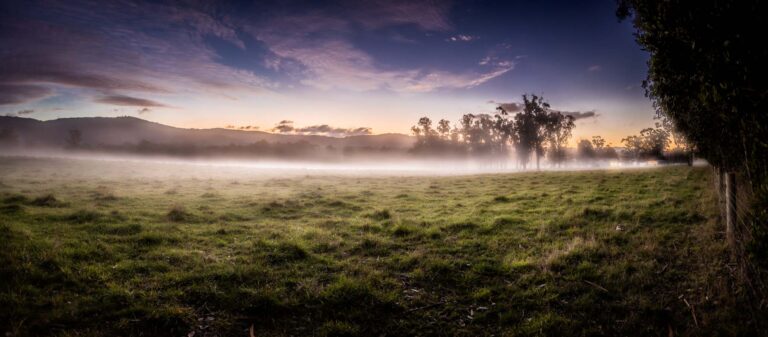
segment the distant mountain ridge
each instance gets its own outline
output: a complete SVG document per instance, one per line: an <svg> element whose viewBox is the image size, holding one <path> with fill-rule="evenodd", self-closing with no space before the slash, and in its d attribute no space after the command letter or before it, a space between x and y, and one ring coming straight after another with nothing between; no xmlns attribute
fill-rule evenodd
<svg viewBox="0 0 768 337"><path fill-rule="evenodd" d="M10 116L0 116L0 130L10 130L18 136L19 144L23 146L46 147L62 147L66 145L70 130L80 130L83 144L97 146L116 146L130 144L137 144L144 141L160 144L206 146L244 145L264 141L271 143L295 143L305 141L311 144L322 146L332 146L338 148L379 148L406 149L411 147L416 140L411 136L393 133L376 135L364 135L341 137L314 135L277 134L260 131L234 130L221 128L201 129L189 129L174 127L129 116L121 117L90 117L62 118L45 121L29 118Z"/></svg>

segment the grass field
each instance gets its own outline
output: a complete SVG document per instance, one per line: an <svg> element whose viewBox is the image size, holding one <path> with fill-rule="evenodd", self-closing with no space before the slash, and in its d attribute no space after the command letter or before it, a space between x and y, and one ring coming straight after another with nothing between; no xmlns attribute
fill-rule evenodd
<svg viewBox="0 0 768 337"><path fill-rule="evenodd" d="M286 173L188 165L17 158L0 158L0 326L7 335L105 336L142 335L185 336L382 336L652 335L739 334L749 327L739 323L737 304L726 294L731 287L724 241L718 225L708 168L673 167L647 170L528 173L437 177L380 176L303 172Z"/></svg>

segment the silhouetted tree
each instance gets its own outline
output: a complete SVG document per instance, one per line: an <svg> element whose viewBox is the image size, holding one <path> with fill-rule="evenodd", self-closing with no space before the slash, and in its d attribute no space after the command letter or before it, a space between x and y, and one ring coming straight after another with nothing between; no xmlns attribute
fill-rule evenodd
<svg viewBox="0 0 768 337"><path fill-rule="evenodd" d="M514 118L514 126L517 142L515 148L518 162L525 170L530 159L531 153L537 148L538 128L535 117L531 109L525 109L524 111L516 114Z"/></svg>
<svg viewBox="0 0 768 337"><path fill-rule="evenodd" d="M618 154L615 149L611 145L607 143L605 139L600 136L593 136L591 141L595 154L595 158L606 160L615 159L619 158Z"/></svg>
<svg viewBox="0 0 768 337"><path fill-rule="evenodd" d="M507 161L509 145L515 146L518 141L515 131L515 125L514 120L510 119L508 113L501 107L497 108L498 113L494 116L495 118L494 128L496 133L498 147L499 157L503 157L505 161Z"/></svg>
<svg viewBox="0 0 768 337"><path fill-rule="evenodd" d="M545 135L549 143L549 148L548 152L551 162L558 165L565 161L566 157L565 147L572 134L572 131L575 126L574 117L565 115L558 111L550 111L544 127L545 131Z"/></svg>
<svg viewBox="0 0 768 337"><path fill-rule="evenodd" d="M596 158L597 154L593 143L585 139L583 139L578 142L577 147L577 157L582 160L591 160Z"/></svg>
<svg viewBox="0 0 768 337"><path fill-rule="evenodd" d="M460 122L461 128L461 137L464 144L468 151L473 155L479 156L487 153L488 142L490 137L487 133L489 128L488 116L481 114L464 114Z"/></svg>
<svg viewBox="0 0 768 337"><path fill-rule="evenodd" d="M693 163L693 155L696 148L688 140L686 136L675 127L674 122L667 116L662 115L655 118L658 119L657 126L660 125L668 134L671 140L670 144L675 145L670 149L674 156L681 155L686 157L686 161L690 167Z"/></svg>
<svg viewBox="0 0 768 337"><path fill-rule="evenodd" d="M593 136L591 142L595 151L598 152L602 151L604 148L606 143L604 139L600 136Z"/></svg>
<svg viewBox="0 0 768 337"><path fill-rule="evenodd" d="M643 151L643 143L642 138L636 135L632 135L625 138L621 140L625 147L625 152L630 158L634 160L639 160L640 156Z"/></svg>
<svg viewBox="0 0 768 337"><path fill-rule="evenodd" d="M449 120L442 119L438 122L437 131L441 138L445 140L449 140L450 138L449 134L451 129Z"/></svg>
<svg viewBox="0 0 768 337"><path fill-rule="evenodd" d="M536 156L536 169L540 170L540 159L546 152L547 131L550 120L549 111L550 107L549 103L545 102L543 98L532 94L530 99L525 95L523 95L524 103L524 111L529 111L533 116L534 126L535 132L532 140L533 144L533 150Z"/></svg>
<svg viewBox="0 0 768 337"><path fill-rule="evenodd" d="M669 135L667 131L657 125L657 128L646 128L640 131L640 137L642 138L643 146L643 151L646 156L653 157L657 159L664 159L664 151L667 147L669 143Z"/></svg>
<svg viewBox="0 0 768 337"><path fill-rule="evenodd" d="M515 115L514 128L518 142L516 148L518 159L524 168L525 168L532 152L536 155L536 164L537 170L540 169L540 160L547 150L547 145L554 146L554 151L559 152L570 137L572 129L575 125L572 117L563 115L559 112L550 110L550 104L544 101L543 97L535 95L523 95L523 110L519 113Z"/></svg>
<svg viewBox="0 0 768 337"><path fill-rule="evenodd" d="M463 150L463 146L459 142L459 136L456 131L452 131L449 121L443 119L438 122L437 129L432 129L432 121L427 117L421 117L417 125L411 128L413 133L417 139L416 143L411 151L416 153L442 155L449 154L453 155L460 154Z"/></svg>
<svg viewBox="0 0 768 337"><path fill-rule="evenodd" d="M628 154L635 160L642 158L664 159L664 152L669 143L669 134L657 124L655 128L646 128L641 130L639 135L635 135L624 138L622 141Z"/></svg>
<svg viewBox="0 0 768 337"><path fill-rule="evenodd" d="M461 136L461 130L456 126L454 126L451 130L450 135L450 139L452 144L458 144Z"/></svg>
<svg viewBox="0 0 768 337"><path fill-rule="evenodd" d="M421 117L418 122L414 127L413 125L411 129L417 139L416 147L421 148L426 147L435 134L434 130L431 128L432 122L428 117Z"/></svg>

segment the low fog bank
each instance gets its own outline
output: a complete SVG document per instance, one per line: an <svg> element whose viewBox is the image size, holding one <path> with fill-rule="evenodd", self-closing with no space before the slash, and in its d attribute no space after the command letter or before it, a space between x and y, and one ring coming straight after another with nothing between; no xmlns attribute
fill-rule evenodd
<svg viewBox="0 0 768 337"><path fill-rule="evenodd" d="M412 130L414 136L390 134L333 137L314 135L289 135L264 132L217 129L181 129L130 117L104 118L71 118L43 121L26 118L0 116L0 155L128 161L205 165L216 167L237 167L262 171L275 170L283 174L307 173L414 174L438 175L598 169L642 168L671 163L692 163L695 154L687 147L671 146L669 139L670 132L663 128L645 129L638 135L624 139L624 147L613 147L600 136L579 140L576 147L567 147L574 125L572 119L556 111L547 111L548 121L530 120L529 130L523 129L509 115L467 114L453 128L448 120L440 120L434 128L430 119L424 116ZM530 113L517 113L514 118L531 118ZM546 104L534 96L531 104Z"/></svg>
<svg viewBox="0 0 768 337"><path fill-rule="evenodd" d="M83 153L63 151L6 151L0 152L0 161L34 161L35 165L48 166L73 167L69 175L96 176L117 176L125 174L131 176L162 178L184 177L211 178L275 178L308 175L389 176L393 175L416 176L436 176L531 172L537 172L536 168L521 169L512 158L506 160L452 159L389 157L359 157L354 160L338 161L214 158L182 158L170 156L150 156ZM618 170L623 169L644 169L671 165L655 161L593 160L595 161L576 161L552 166L543 161L540 171ZM706 165L705 161L697 161L695 165ZM83 170L82 166L90 169Z"/></svg>

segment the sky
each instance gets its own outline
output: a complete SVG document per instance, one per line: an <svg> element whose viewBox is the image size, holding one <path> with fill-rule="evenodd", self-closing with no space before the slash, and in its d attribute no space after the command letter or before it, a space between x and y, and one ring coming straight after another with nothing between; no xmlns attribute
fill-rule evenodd
<svg viewBox="0 0 768 337"><path fill-rule="evenodd" d="M523 93L543 95L553 108L578 117L573 139L602 135L617 146L621 138L653 124L654 111L640 84L646 75L648 55L634 42L632 25L615 18L615 0L556 1L346 0L327 1L75 0L0 1L0 110L2 114L43 119L94 116L132 116L178 127L205 128L224 127L275 132L299 132L342 136L354 134L408 133L420 116L458 121L463 113L491 113L499 105L519 102Z"/></svg>

